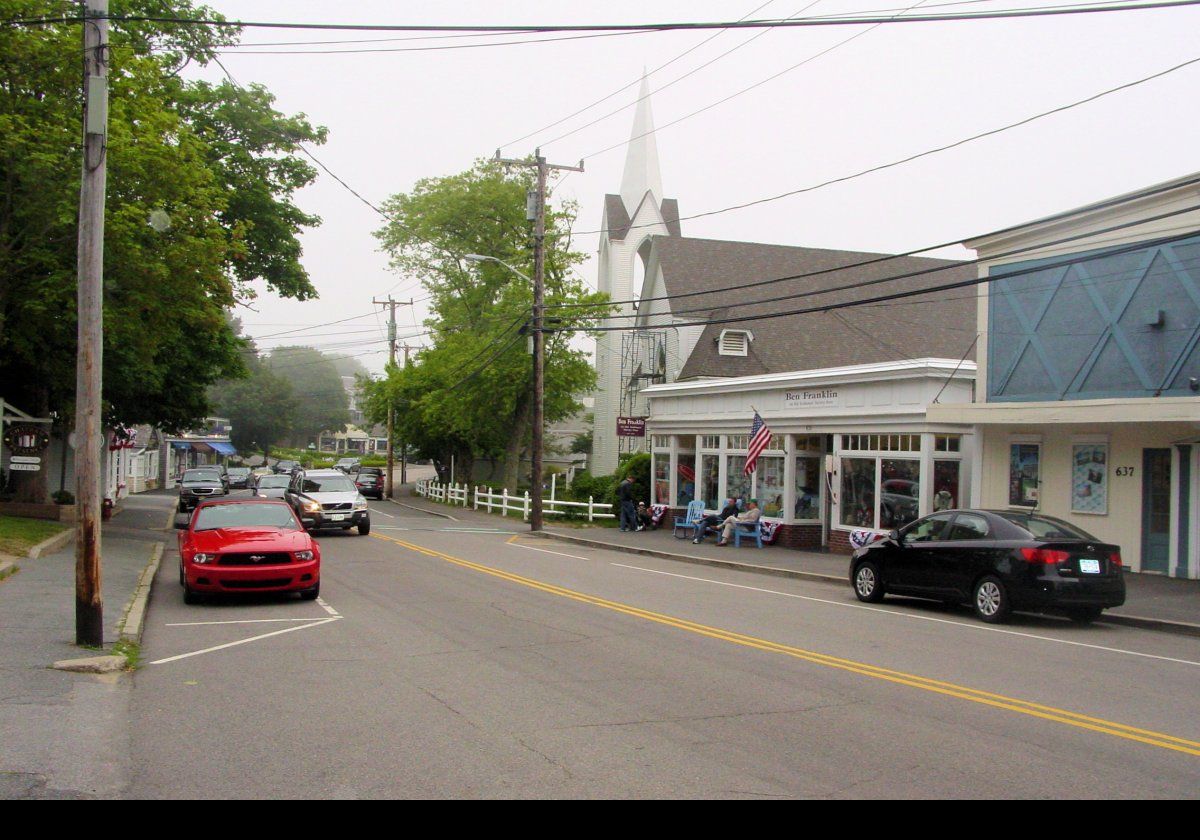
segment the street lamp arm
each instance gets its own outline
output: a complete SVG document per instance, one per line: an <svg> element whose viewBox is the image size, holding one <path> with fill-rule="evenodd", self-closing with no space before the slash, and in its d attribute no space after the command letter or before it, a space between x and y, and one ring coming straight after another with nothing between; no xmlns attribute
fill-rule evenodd
<svg viewBox="0 0 1200 840"><path fill-rule="evenodd" d="M508 269L529 283L533 282L531 278L508 263L493 256L474 254L465 254L464 259L471 262L495 262L500 264Z"/></svg>

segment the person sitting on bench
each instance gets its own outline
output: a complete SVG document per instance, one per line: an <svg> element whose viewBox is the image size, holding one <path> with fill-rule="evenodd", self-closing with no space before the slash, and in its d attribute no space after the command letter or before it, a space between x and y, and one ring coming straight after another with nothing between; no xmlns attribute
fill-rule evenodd
<svg viewBox="0 0 1200 840"><path fill-rule="evenodd" d="M727 518L723 524L720 538L716 544L718 546L724 546L728 544L736 525L757 523L761 516L761 511L758 507L756 499L750 499L747 504L747 509L744 513Z"/></svg>
<svg viewBox="0 0 1200 840"><path fill-rule="evenodd" d="M692 544L700 544L707 533L711 530L715 532L727 518L735 516L739 513L736 499L730 497L719 515L714 514L706 515L697 529L697 533Z"/></svg>

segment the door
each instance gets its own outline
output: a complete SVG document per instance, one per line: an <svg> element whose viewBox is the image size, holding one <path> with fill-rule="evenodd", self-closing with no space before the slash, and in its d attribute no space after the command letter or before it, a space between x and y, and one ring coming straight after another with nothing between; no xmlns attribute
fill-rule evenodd
<svg viewBox="0 0 1200 840"><path fill-rule="evenodd" d="M1169 565L1171 482L1171 451L1167 449L1143 449L1143 475L1142 502L1143 518L1141 556L1141 571L1167 574Z"/></svg>

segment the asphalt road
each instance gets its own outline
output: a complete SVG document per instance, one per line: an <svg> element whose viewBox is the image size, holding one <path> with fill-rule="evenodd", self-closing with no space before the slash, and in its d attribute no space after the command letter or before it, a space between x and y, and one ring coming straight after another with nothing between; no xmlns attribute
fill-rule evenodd
<svg viewBox="0 0 1200 840"><path fill-rule="evenodd" d="M176 581L178 554L166 553L148 615L143 668L134 675L130 797L745 797L1196 798L1200 793L1200 644L1194 639L1114 626L1079 627L1060 620L1022 615L1001 630L980 624L966 612L912 602L860 605L847 588L693 566L528 537L514 519L509 533L484 532L386 503L376 503L372 535L322 534L323 578L320 602L269 598L185 607Z"/></svg>

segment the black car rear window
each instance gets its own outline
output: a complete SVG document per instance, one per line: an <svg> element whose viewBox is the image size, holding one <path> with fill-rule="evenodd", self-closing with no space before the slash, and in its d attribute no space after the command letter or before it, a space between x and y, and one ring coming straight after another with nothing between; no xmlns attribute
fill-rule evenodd
<svg viewBox="0 0 1200 840"><path fill-rule="evenodd" d="M1054 540L1058 539L1081 540L1095 542L1097 538L1065 521L1042 515L1011 512L1003 512L998 515L1030 534L1033 539L1040 540Z"/></svg>

